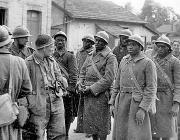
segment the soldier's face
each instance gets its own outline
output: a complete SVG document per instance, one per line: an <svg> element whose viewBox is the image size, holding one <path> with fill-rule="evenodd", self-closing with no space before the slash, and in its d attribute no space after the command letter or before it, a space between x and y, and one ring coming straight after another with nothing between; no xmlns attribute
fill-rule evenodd
<svg viewBox="0 0 180 140"><path fill-rule="evenodd" d="M105 48L106 44L104 40L98 37L95 37L95 44L96 50L101 50Z"/></svg>
<svg viewBox="0 0 180 140"><path fill-rule="evenodd" d="M128 36L126 36L120 35L119 38L120 36L120 40L121 44L125 46L126 45L127 45Z"/></svg>
<svg viewBox="0 0 180 140"><path fill-rule="evenodd" d="M62 50L60 49L65 48L66 44L66 38L63 36L57 36L55 39L55 45L58 50Z"/></svg>
<svg viewBox="0 0 180 140"><path fill-rule="evenodd" d="M83 39L83 45L84 49L88 49L91 48L93 44L92 41L91 41L88 39Z"/></svg>
<svg viewBox="0 0 180 140"><path fill-rule="evenodd" d="M177 42L174 42L172 46L174 56L175 55L179 55L180 51L180 42L176 41Z"/></svg>
<svg viewBox="0 0 180 140"><path fill-rule="evenodd" d="M169 54L169 49L168 45L167 45L163 43L158 43L156 44L157 46L157 52L160 57L167 56L165 55Z"/></svg>
<svg viewBox="0 0 180 140"><path fill-rule="evenodd" d="M129 41L127 44L127 49L129 54L134 56L135 55L139 54L140 50L141 52L141 47L139 46L137 42L133 41Z"/></svg>
<svg viewBox="0 0 180 140"><path fill-rule="evenodd" d="M47 57L52 56L54 52L55 48L54 44L53 44L49 46L44 48L44 56Z"/></svg>
<svg viewBox="0 0 180 140"><path fill-rule="evenodd" d="M26 46L27 42L29 41L29 37L20 37L22 38L17 38L18 44L20 48L24 48L22 47Z"/></svg>

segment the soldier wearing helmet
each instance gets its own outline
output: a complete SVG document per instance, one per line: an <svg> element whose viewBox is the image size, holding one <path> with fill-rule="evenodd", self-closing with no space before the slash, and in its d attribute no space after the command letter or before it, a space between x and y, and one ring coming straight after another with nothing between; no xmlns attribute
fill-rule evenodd
<svg viewBox="0 0 180 140"><path fill-rule="evenodd" d="M68 95L67 95L63 97L65 110L65 117L66 135L68 136L70 125L73 121L77 113L77 110L76 105L77 101L75 101L77 95L76 94L75 89L77 81L77 77L78 73L77 68L77 64L75 56L73 53L74 52L67 51L67 38L66 34L62 31L58 31L54 36L56 49L53 56L58 63L64 76L68 81L68 87L67 89Z"/></svg>
<svg viewBox="0 0 180 140"><path fill-rule="evenodd" d="M127 55L127 41L128 37L132 35L132 32L128 29L124 29L120 32L119 36L120 40L119 41L118 46L116 46L112 51L114 55L115 53L118 63L119 64L122 58Z"/></svg>
<svg viewBox="0 0 180 140"><path fill-rule="evenodd" d="M66 91L67 85L68 87L67 81L62 75L58 65L52 56L54 52L55 48L54 43L54 39L50 36L46 34L42 34L37 37L35 43L36 47L36 51L30 56L26 59L26 63L28 67L33 89L33 95L28 96L29 106L30 113L29 124L27 124L27 129L30 135L28 140L44 140L45 136L45 129L47 132L47 139L52 140L56 139L59 140L64 139L66 134L65 130L64 107L62 96L64 91ZM34 134L34 136L31 135Z"/></svg>
<svg viewBox="0 0 180 140"><path fill-rule="evenodd" d="M93 140L106 140L108 133L109 135L110 129L110 125L111 123L109 107L108 102L110 88L113 82L117 68L117 61L115 55L110 51L112 50L108 47L109 35L104 31L100 31L94 36L95 40L95 49L93 53L89 53L82 67L81 68L79 78L79 85L84 85L84 88L82 88L80 93L84 96L84 103L83 124L83 128L84 133L91 134L92 134L92 136Z"/></svg>
<svg viewBox="0 0 180 140"><path fill-rule="evenodd" d="M173 135L177 133L177 116L179 111L180 95L180 62L177 58L172 55L172 50L169 38L164 35L162 35L157 39L155 43L157 47L157 54L153 59L156 65L157 71L157 96L159 100L157 103L157 108L156 117L152 117L153 122L157 122L152 124L152 128L157 128L153 131L155 131L155 133L153 133L153 139L156 140L160 140L160 138L163 140L177 139Z"/></svg>
<svg viewBox="0 0 180 140"><path fill-rule="evenodd" d="M144 55L142 51L144 47L144 43L142 38L139 35L135 34L130 36L127 43L127 50L129 54L124 57L121 61L119 65L119 71L118 71L110 101L109 102L112 114L115 108L116 113L114 115L114 121L113 136L112 140L128 140L132 139L141 140L152 140L151 131L151 126L148 112L150 109L153 103L156 94L157 84L157 79L156 68L154 62L150 59Z"/></svg>
<svg viewBox="0 0 180 140"><path fill-rule="evenodd" d="M12 39L14 39L14 43L13 41L11 48L10 46L9 51L10 51L12 55L18 56L24 59L31 55L34 51L34 49L33 48L26 45L28 43L29 39L30 35L31 36L28 30L29 29L24 28L26 27L17 26L12 33Z"/></svg>
<svg viewBox="0 0 180 140"><path fill-rule="evenodd" d="M93 49L94 51L94 46L93 46L95 43L94 36L90 34L88 35L86 35L82 38L83 46L77 53L76 55L78 70L78 75L80 72L81 68L83 65L86 59L88 54L92 53ZM83 116L84 104L84 100L83 96L80 96L78 109L77 120L77 126L76 130L73 130L77 133L83 133ZM77 81L77 87L79 87L80 86ZM82 84L81 86L83 86Z"/></svg>
<svg viewBox="0 0 180 140"><path fill-rule="evenodd" d="M30 94L32 93L32 87L27 67L24 60L21 58L16 56L12 56L9 51L8 49L11 44L12 41L10 36L7 30L4 26L0 26L0 76L0 94L1 96L9 92L9 86L10 80L12 77L12 84L11 91L14 91L10 93L9 93L11 97L12 101L18 101L20 98L25 97ZM14 122L10 122L11 120L7 120L11 123L7 124L6 123L3 127L1 124L0 131L0 140L10 140L8 139L22 140L22 133L19 127L14 128L15 124ZM6 103L1 100L1 106ZM5 114L6 114L6 109L5 112L1 112L1 114ZM2 119L2 115L1 115L1 119ZM4 119L8 119L8 116L7 118ZM11 76L11 78L8 77Z"/></svg>

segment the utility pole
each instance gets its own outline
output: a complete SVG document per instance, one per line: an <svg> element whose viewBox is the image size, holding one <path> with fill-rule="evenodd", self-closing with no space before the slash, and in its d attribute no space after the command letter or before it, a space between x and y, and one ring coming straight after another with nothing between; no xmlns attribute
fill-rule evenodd
<svg viewBox="0 0 180 140"><path fill-rule="evenodd" d="M65 13L66 9L66 0L64 0L64 7L63 5L64 10L63 23L63 27L66 34L67 34L66 19L66 11Z"/></svg>

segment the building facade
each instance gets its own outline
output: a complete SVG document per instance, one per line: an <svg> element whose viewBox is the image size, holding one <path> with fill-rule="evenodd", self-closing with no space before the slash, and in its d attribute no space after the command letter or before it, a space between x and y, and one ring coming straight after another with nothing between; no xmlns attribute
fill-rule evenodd
<svg viewBox="0 0 180 140"><path fill-rule="evenodd" d="M50 33L51 23L51 0L0 0L0 17L1 15L0 24L3 25L3 24L6 25L12 30L17 26L24 26L28 28L29 29L32 36L31 38L30 36L30 42L34 47L34 42L38 34L45 33Z"/></svg>

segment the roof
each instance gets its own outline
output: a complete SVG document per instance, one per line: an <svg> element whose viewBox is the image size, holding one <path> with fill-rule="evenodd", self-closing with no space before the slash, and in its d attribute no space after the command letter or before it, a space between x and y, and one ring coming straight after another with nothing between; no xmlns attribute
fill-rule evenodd
<svg viewBox="0 0 180 140"><path fill-rule="evenodd" d="M104 30L110 34L116 37L118 37L123 28L120 26L112 25L100 24L96 24L97 27L103 30Z"/></svg>
<svg viewBox="0 0 180 140"><path fill-rule="evenodd" d="M142 24L147 23L143 20L142 20L136 16L136 15L131 12L126 10L122 7L113 3L113 2L108 1L96 0L66 0L66 3L65 10L70 17L82 19L93 19L100 20L117 21L135 23L140 23ZM65 0L52 0L55 4L63 9Z"/></svg>
<svg viewBox="0 0 180 140"><path fill-rule="evenodd" d="M155 34L159 35L161 33L156 29L155 29L148 24L146 24L143 26Z"/></svg>
<svg viewBox="0 0 180 140"><path fill-rule="evenodd" d="M161 33L168 33L172 32L172 25L168 24L164 24L166 25L163 25L157 28L157 30Z"/></svg>

